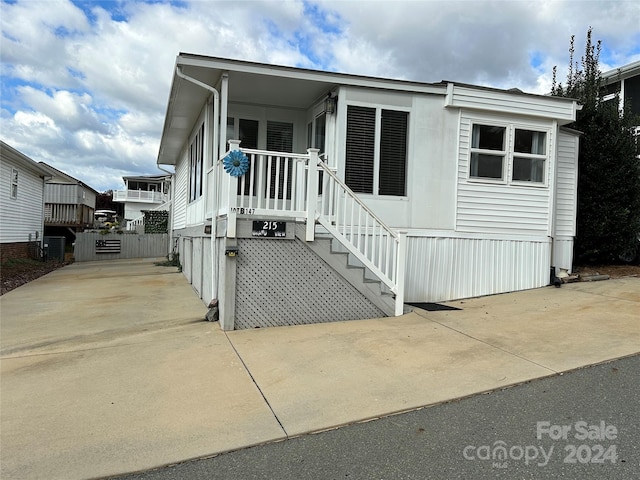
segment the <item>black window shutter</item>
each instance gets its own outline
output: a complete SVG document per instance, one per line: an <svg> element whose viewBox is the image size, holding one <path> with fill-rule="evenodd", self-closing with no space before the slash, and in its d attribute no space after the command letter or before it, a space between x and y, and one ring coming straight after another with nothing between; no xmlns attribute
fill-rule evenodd
<svg viewBox="0 0 640 480"><path fill-rule="evenodd" d="M363 193L373 193L374 164L375 148L375 118L376 112L374 108L354 106L349 105L347 111L346 161L345 168L345 182L354 192Z"/></svg>
<svg viewBox="0 0 640 480"><path fill-rule="evenodd" d="M389 110L382 110L379 179L379 195L383 195L406 196L406 191L407 135L408 113L406 112Z"/></svg>

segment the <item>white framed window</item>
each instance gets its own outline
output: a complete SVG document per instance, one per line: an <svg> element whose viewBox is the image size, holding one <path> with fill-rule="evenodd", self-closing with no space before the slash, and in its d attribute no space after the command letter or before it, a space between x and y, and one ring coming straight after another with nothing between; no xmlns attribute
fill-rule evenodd
<svg viewBox="0 0 640 480"><path fill-rule="evenodd" d="M12 199L16 199L18 195L18 184L19 174L17 169L13 168L12 169L11 175L10 196Z"/></svg>
<svg viewBox="0 0 640 480"><path fill-rule="evenodd" d="M319 149L319 155L322 155L325 151L326 127L326 114L323 110L323 112L315 116L313 120L307 124L307 148L315 148Z"/></svg>
<svg viewBox="0 0 640 480"><path fill-rule="evenodd" d="M469 160L469 179L503 183L511 183L535 185L543 185L547 182L545 174L548 156L548 132L541 129L531 129L513 125L493 125L486 123L475 123L472 128L472 137Z"/></svg>
<svg viewBox="0 0 640 480"><path fill-rule="evenodd" d="M504 180L505 176L506 143L505 139L506 127L500 126L478 124L474 124L472 131L472 139L470 161L470 177L497 180Z"/></svg>
<svg viewBox="0 0 640 480"><path fill-rule="evenodd" d="M515 128L514 141L514 153L511 180L521 182L544 183L545 179L546 151L546 134L545 132Z"/></svg>

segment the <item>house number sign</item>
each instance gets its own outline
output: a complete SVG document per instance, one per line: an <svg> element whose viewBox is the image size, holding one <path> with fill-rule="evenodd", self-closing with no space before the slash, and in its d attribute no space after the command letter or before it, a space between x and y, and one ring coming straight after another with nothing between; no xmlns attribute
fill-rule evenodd
<svg viewBox="0 0 640 480"><path fill-rule="evenodd" d="M270 221L256 220L258 221L253 221L252 234L253 237L286 237L286 222L276 221Z"/></svg>

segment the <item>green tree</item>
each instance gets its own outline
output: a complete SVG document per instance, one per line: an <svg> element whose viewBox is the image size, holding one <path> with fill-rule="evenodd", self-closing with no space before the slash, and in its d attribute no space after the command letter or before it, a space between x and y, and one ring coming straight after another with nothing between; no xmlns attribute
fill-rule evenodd
<svg viewBox="0 0 640 480"><path fill-rule="evenodd" d="M585 53L580 63L574 61L574 36L570 37L570 59L566 84L562 85L556 81L556 68L553 69L552 95L576 98L582 106L572 127L583 133L580 139L578 187L577 233L575 244L575 260L579 263L616 263L623 259L630 260L630 252L637 253L640 230L640 160L633 126L640 123L627 109L620 111L618 97L606 101L602 100L602 83L599 61L601 42L593 43L591 27L587 32Z"/></svg>

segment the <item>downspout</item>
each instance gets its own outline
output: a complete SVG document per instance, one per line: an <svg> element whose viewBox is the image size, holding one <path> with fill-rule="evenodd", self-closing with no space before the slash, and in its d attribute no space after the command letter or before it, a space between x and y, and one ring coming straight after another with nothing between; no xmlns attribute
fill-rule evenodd
<svg viewBox="0 0 640 480"><path fill-rule="evenodd" d="M558 170L558 150L560 139L560 129L558 125L558 120L553 120L553 137L554 141L553 150L553 168L547 168L553 176L549 181L549 186L550 196L549 200L550 204L549 209L549 230L548 232L550 240L550 271L549 284L560 288L562 282L557 275L557 270L555 264L555 258L556 217L557 182ZM551 159L551 151L549 156Z"/></svg>
<svg viewBox="0 0 640 480"><path fill-rule="evenodd" d="M218 151L218 115L220 97L219 92L215 88L187 75L182 72L180 64L176 68L176 75L181 78L209 91L213 94L213 115L212 120L213 126L211 152L211 167L213 168L212 181L215 180L216 165L217 161L215 156ZM211 289L211 295L212 303L217 297L217 291L218 275L217 264L215 255L215 248L217 224L217 207L213 199L206 199L212 201L212 219L210 244L212 280ZM217 197L217 187L213 196ZM214 188L209 189L214 191Z"/></svg>

